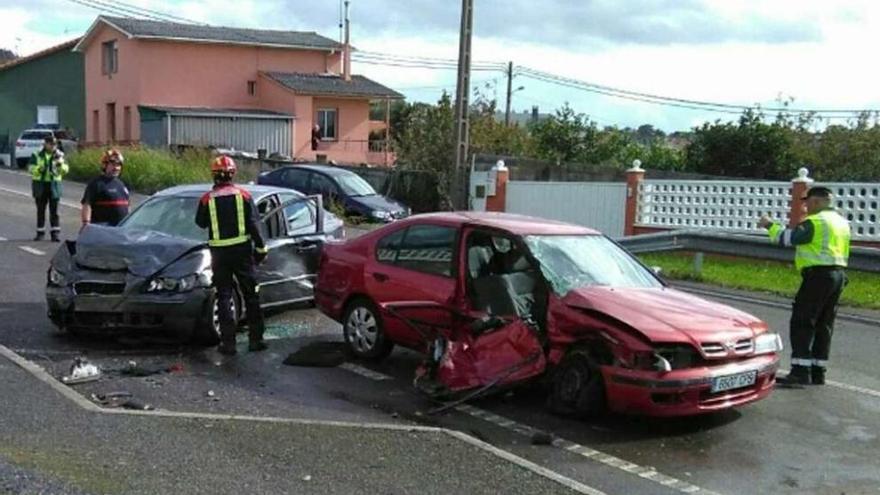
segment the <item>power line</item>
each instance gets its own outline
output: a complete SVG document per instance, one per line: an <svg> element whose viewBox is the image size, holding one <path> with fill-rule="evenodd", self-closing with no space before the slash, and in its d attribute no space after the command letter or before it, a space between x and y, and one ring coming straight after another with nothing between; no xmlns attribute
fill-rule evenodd
<svg viewBox="0 0 880 495"><path fill-rule="evenodd" d="M141 17L156 21L163 21L164 19L157 17L140 13L133 11L129 11L123 8L115 7L105 4L100 4L95 0L67 0L73 3L93 9L105 14L108 13L125 17Z"/></svg>
<svg viewBox="0 0 880 495"><path fill-rule="evenodd" d="M141 7L117 0L114 0L114 3L132 10L142 11L148 14L153 14L160 17L185 23L207 25L207 23L200 22L190 19L170 14L153 9ZM91 0L93 1L103 3L107 3L100 0Z"/></svg>
<svg viewBox="0 0 880 495"><path fill-rule="evenodd" d="M144 18L148 20L163 22L169 22L206 25L206 24L181 17L163 13L155 10L143 8L122 2L117 1L110 3L100 0L67 0L73 3L99 11L102 13L116 15L126 17Z"/></svg>

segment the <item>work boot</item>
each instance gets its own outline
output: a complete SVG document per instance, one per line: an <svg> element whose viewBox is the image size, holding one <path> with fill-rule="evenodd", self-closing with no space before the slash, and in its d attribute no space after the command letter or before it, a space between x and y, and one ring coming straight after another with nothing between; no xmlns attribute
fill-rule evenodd
<svg viewBox="0 0 880 495"><path fill-rule="evenodd" d="M60 242L60 237L58 232L53 232L55 231L51 232L51 241L54 242Z"/></svg>
<svg viewBox="0 0 880 495"><path fill-rule="evenodd" d="M219 353L228 356L235 356L237 352L234 341L233 343L224 342L219 345L217 349Z"/></svg>
<svg viewBox="0 0 880 495"><path fill-rule="evenodd" d="M258 352L266 350L269 346L262 340L255 340L249 342L248 351L251 352Z"/></svg>
<svg viewBox="0 0 880 495"><path fill-rule="evenodd" d="M811 381L813 385L825 385L826 381L825 380L825 374L826 370L822 367L814 366L811 369Z"/></svg>
<svg viewBox="0 0 880 495"><path fill-rule="evenodd" d="M44 239L45 235L45 233L43 232L39 232L39 230L36 234L36 235L33 240L34 241L41 241Z"/></svg>
<svg viewBox="0 0 880 495"><path fill-rule="evenodd" d="M810 370L807 366L791 366L791 372L786 376L777 378L776 383L782 387L787 388L803 388L804 385L810 384Z"/></svg>

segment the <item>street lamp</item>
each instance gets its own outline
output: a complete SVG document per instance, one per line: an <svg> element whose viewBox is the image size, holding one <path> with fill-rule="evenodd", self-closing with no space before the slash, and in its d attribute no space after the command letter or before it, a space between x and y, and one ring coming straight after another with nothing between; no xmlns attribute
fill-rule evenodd
<svg viewBox="0 0 880 495"><path fill-rule="evenodd" d="M507 99L506 103L505 120L505 126L510 126L511 103L512 99L512 95L517 92L525 89L525 86L521 85L515 89L508 89ZM507 87L510 88L510 86Z"/></svg>

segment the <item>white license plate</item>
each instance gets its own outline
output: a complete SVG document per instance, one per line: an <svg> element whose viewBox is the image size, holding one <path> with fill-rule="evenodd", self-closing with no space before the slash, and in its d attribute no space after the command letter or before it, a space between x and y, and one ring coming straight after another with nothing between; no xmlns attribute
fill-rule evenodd
<svg viewBox="0 0 880 495"><path fill-rule="evenodd" d="M714 393L745 387L752 385L756 382L757 374L757 370L735 374L717 377L712 380L711 392Z"/></svg>

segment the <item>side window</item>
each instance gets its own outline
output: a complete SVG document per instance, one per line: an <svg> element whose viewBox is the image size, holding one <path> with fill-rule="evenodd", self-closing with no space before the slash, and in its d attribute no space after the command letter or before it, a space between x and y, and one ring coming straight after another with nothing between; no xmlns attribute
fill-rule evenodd
<svg viewBox="0 0 880 495"><path fill-rule="evenodd" d="M394 264L395 263L399 248L407 229L401 229L379 240L376 245L376 260L382 263Z"/></svg>
<svg viewBox="0 0 880 495"><path fill-rule="evenodd" d="M296 169L286 169L283 173L281 180L284 186L289 187L301 192L307 192L308 182L308 172Z"/></svg>
<svg viewBox="0 0 880 495"><path fill-rule="evenodd" d="M320 194L326 197L337 196L337 186L331 179L321 174L313 174L311 180L311 188L315 194Z"/></svg>
<svg viewBox="0 0 880 495"><path fill-rule="evenodd" d="M287 231L288 235L297 234L310 229L314 233L314 224L315 210L311 201L305 200L291 203L283 209L287 224Z"/></svg>
<svg viewBox="0 0 880 495"><path fill-rule="evenodd" d="M395 264L406 269L448 277L452 275L453 261L453 253L456 234L455 228L431 225L414 225L407 230L398 252Z"/></svg>
<svg viewBox="0 0 880 495"><path fill-rule="evenodd" d="M281 237L285 232L282 227L283 217L282 212L279 211L262 221L264 232L269 239ZM280 205L277 197L273 195L260 201L257 205L258 213L261 219L264 215Z"/></svg>

